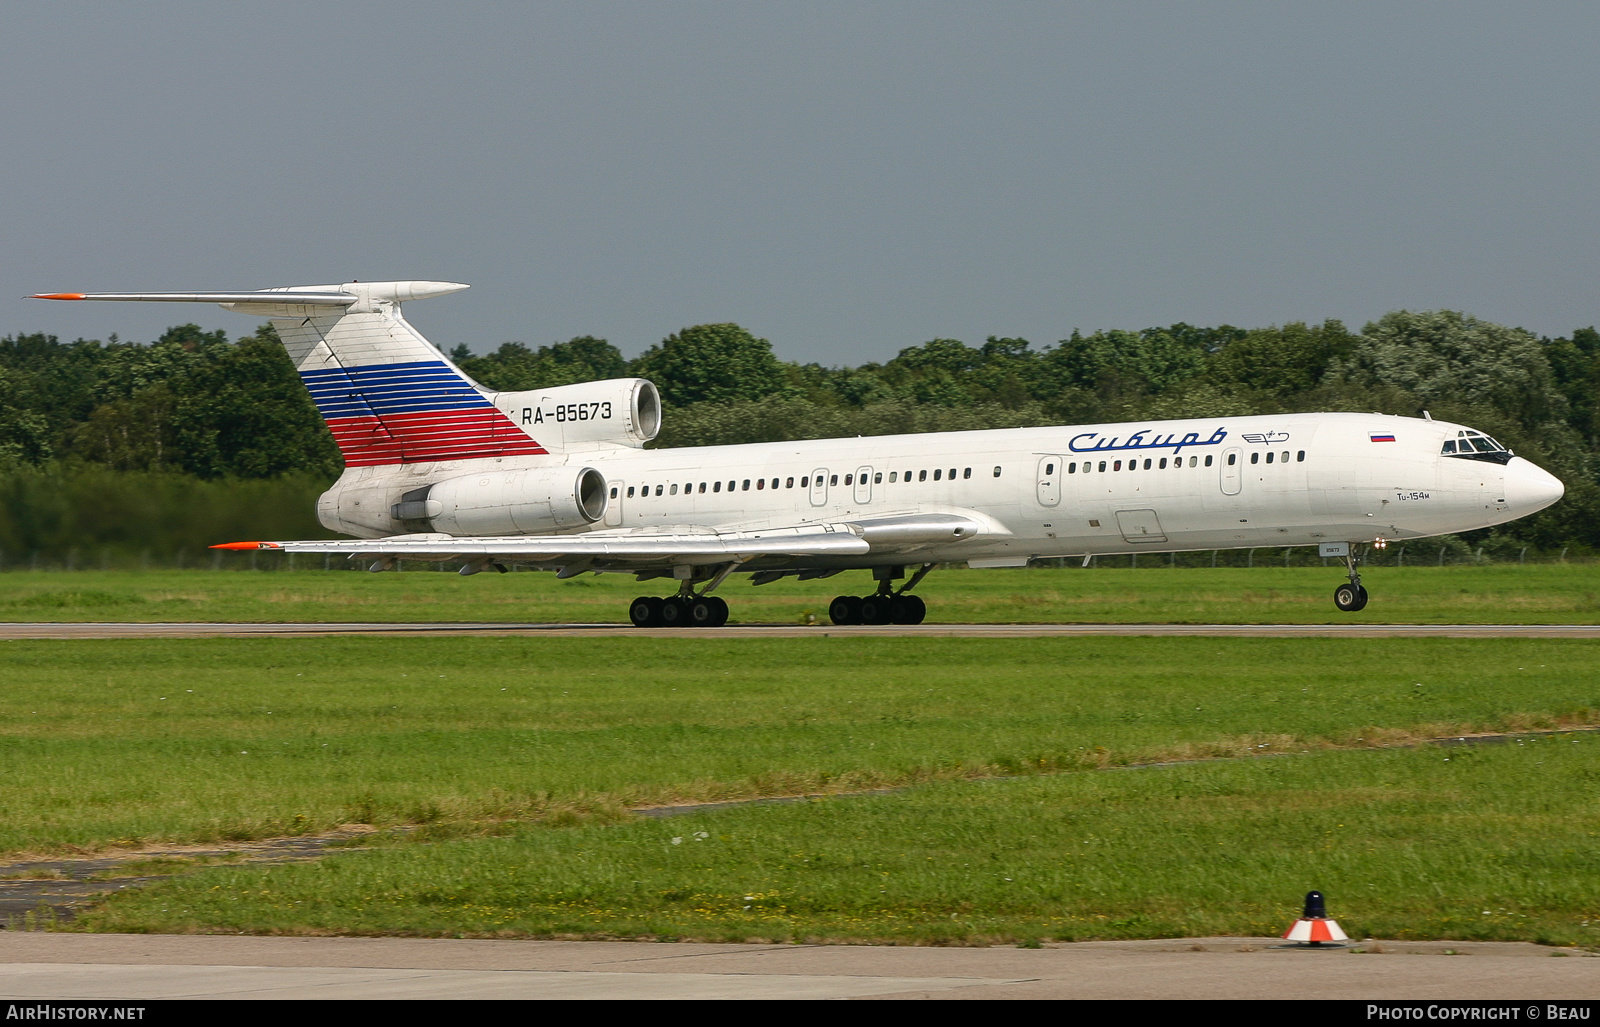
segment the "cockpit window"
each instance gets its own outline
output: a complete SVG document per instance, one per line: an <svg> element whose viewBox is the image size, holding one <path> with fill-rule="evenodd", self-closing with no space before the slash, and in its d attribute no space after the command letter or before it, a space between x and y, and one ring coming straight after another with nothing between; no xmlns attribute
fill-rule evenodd
<svg viewBox="0 0 1600 1027"><path fill-rule="evenodd" d="M1458 438L1444 441L1440 455L1505 464L1509 462L1511 454L1494 439L1476 431L1465 430L1458 432Z"/></svg>

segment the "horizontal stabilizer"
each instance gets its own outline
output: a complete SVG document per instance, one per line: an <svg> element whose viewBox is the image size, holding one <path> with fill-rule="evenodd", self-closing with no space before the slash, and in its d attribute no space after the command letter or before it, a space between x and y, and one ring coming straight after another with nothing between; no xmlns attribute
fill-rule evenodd
<svg viewBox="0 0 1600 1027"><path fill-rule="evenodd" d="M36 294L28 298L56 300L79 300L214 303L224 304L239 303L283 302L285 289L270 292L160 293L70 293ZM337 291L293 291L292 297L294 303L317 306L348 306L357 302L360 297Z"/></svg>
<svg viewBox="0 0 1600 1027"><path fill-rule="evenodd" d="M334 285L299 286L240 292L138 292L92 293L65 292L34 295L28 298L77 301L216 303L243 313L267 316L298 316L307 307L341 307L354 312L373 312L381 304L395 304L446 295L469 288L461 283L422 281L398 281L394 282L353 282Z"/></svg>

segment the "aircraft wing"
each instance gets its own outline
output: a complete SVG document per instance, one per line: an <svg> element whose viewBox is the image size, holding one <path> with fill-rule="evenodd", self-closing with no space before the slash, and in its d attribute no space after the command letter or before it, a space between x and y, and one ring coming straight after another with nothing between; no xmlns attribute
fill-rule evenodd
<svg viewBox="0 0 1600 1027"><path fill-rule="evenodd" d="M350 558L401 559L432 561L463 559L475 564L513 562L625 569L687 564L705 565L748 562L768 558L796 560L819 557L850 557L909 551L971 539L981 535L1010 534L1001 524L973 511L939 513L910 512L846 522L737 530L687 526L608 530L562 535L467 537L436 533L421 533L374 539L236 542L211 547L232 550L275 550L291 553L341 554Z"/></svg>
<svg viewBox="0 0 1600 1027"><path fill-rule="evenodd" d="M686 563L711 564L773 556L805 557L862 555L871 551L870 543L847 524L824 524L745 531L696 530L692 527L600 532L546 536L457 537L439 533L400 535L380 539L226 543L212 548L278 550L291 553L343 554L353 558L401 558L427 561L482 558L541 563L601 562L621 565Z"/></svg>

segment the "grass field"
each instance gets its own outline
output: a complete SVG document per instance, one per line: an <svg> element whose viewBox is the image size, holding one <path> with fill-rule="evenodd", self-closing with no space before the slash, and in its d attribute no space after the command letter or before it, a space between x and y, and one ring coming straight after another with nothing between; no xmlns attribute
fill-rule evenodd
<svg viewBox="0 0 1600 1027"><path fill-rule="evenodd" d="M1334 914L1381 935L1530 938L1594 945L1599 817L1592 736L1555 737L1475 749L1377 749L1421 737L1600 724L1600 642L1535 640L987 639L827 638L793 640L406 638L152 640L0 643L0 749L8 785L0 794L0 849L11 854L310 833L353 822L403 829L373 852L340 854L311 867L213 869L114 899L81 922L90 929L844 939L949 942L1280 931L1309 887L1334 896ZM905 793L728 809L644 822L627 813L637 806L910 787ZM421 589L460 581L419 573L356 579ZM1173 758L1204 760L1178 767L1099 770Z"/></svg>
<svg viewBox="0 0 1600 1027"><path fill-rule="evenodd" d="M1370 567L1363 574L1373 600L1362 613L1339 613L1331 595L1344 576L1338 567L1168 568L1159 566L1002 570L939 569L919 587L933 623L1265 623L1595 623L1600 620L1600 564ZM0 621L421 621L624 622L631 597L673 590L664 581L637 583L628 575L581 576L563 582L546 573L459 575L421 571L382 574L279 570L267 572L151 571L8 572L0 575ZM830 579L801 583L790 579L755 589L736 577L718 592L731 603L731 623L798 623L810 616L824 623L832 596L872 591L866 572L848 572Z"/></svg>
<svg viewBox="0 0 1600 1027"><path fill-rule="evenodd" d="M82 925L96 930L678 938L724 941L883 941L920 944L1028 943L1043 940L1281 934L1295 917L1304 891L1318 887L1351 937L1516 940L1594 947L1600 944L1600 873L1594 763L1600 739L1559 737L1490 747L1327 754L916 787L905 794L743 807L605 827L514 831L505 837L395 847L269 870L215 869L116 899Z"/></svg>

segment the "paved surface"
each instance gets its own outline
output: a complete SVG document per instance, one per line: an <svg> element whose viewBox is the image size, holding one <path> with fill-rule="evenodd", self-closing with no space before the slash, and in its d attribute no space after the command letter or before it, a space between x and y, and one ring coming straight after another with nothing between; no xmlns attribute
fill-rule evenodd
<svg viewBox="0 0 1600 1027"><path fill-rule="evenodd" d="M611 624L452 623L6 623L0 624L0 640L25 639L192 637L283 637L370 634L387 635L599 637L791 638L829 636L852 637L1064 637L1081 636L1335 637L1350 638L1419 637L1483 638L1600 638L1600 625L1384 624L927 624L914 626L752 625L686 629L643 629Z"/></svg>
<svg viewBox="0 0 1600 1027"><path fill-rule="evenodd" d="M858 946L801 946L415 939L282 938L217 936L90 935L0 932L0 999L335 998L339 999L472 998L735 999L861 998L1178 999L1226 998L1379 999L1600 999L1600 965L1591 954L1517 943L1363 943L1348 949L1295 949L1276 939L1196 939L1051 945L1037 950Z"/></svg>

